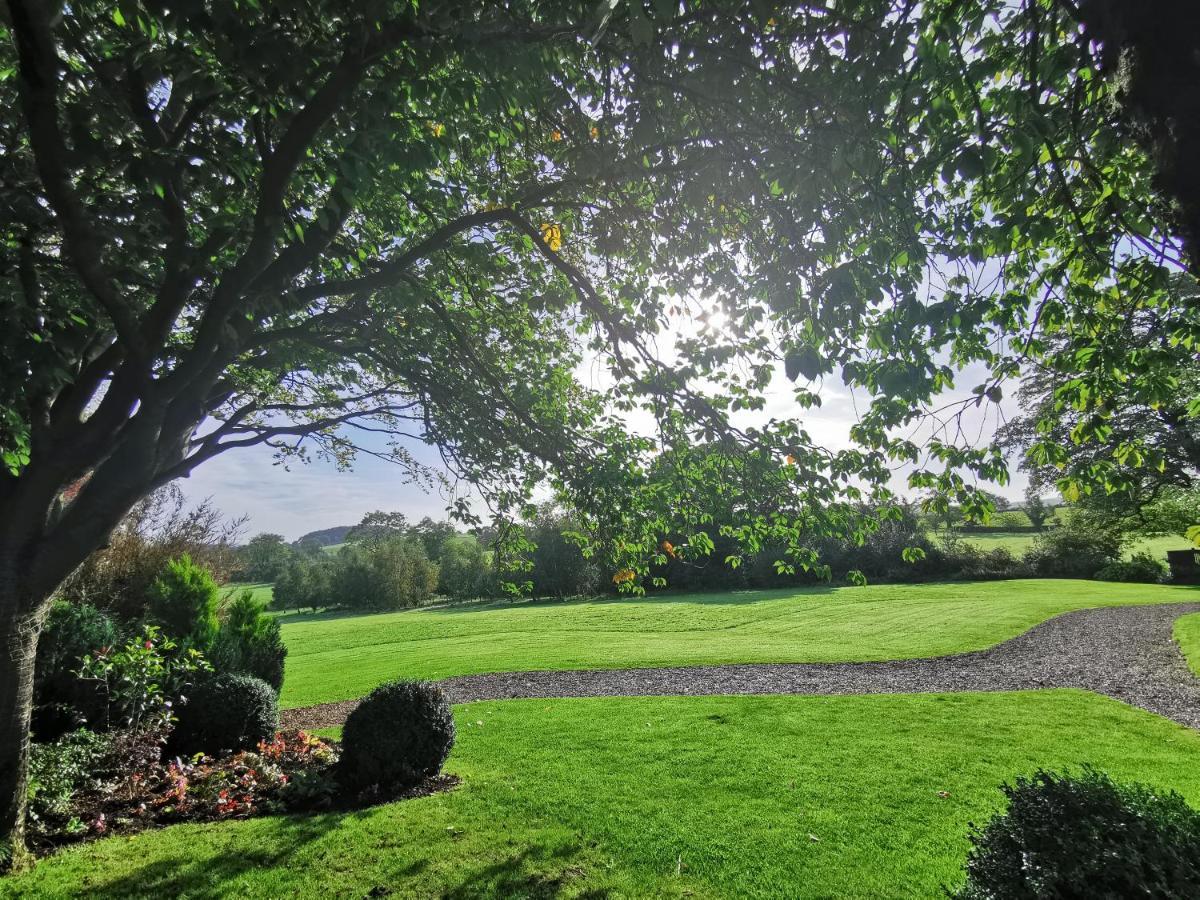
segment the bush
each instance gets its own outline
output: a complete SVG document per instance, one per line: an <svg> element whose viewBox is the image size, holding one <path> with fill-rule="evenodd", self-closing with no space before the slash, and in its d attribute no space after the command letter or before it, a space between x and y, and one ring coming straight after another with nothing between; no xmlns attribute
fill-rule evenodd
<svg viewBox="0 0 1200 900"><path fill-rule="evenodd" d="M191 755L200 752L216 754L223 751L249 749L257 746L260 741L270 740L278 727L278 699L275 690L263 680L250 675L220 674L198 683L178 714L178 720L167 747L172 754Z"/></svg>
<svg viewBox="0 0 1200 900"><path fill-rule="evenodd" d="M101 718L100 700L94 691L81 683L77 671L84 656L117 644L120 637L117 625L107 614L89 604L57 601L50 608L43 631L39 639L35 670L33 731L40 741L49 741L81 726L84 722Z"/></svg>
<svg viewBox="0 0 1200 900"><path fill-rule="evenodd" d="M79 676L81 683L93 692L98 701L99 716L91 723L95 729L118 729L164 737L174 719L174 702L200 673L208 671L210 667L198 650L179 647L155 626L146 625L140 635L120 647L103 648L85 656L80 661Z"/></svg>
<svg viewBox="0 0 1200 900"><path fill-rule="evenodd" d="M252 675L265 681L278 692L282 687L287 649L282 640L278 621L265 612L265 603L258 600L247 590L235 598L229 606L210 654L210 660L216 672Z"/></svg>
<svg viewBox="0 0 1200 900"><path fill-rule="evenodd" d="M1038 534L1024 557L1024 561L1037 576L1065 578L1091 578L1104 567L1120 559L1122 539L1113 533L1102 529L1088 529L1074 524Z"/></svg>
<svg viewBox="0 0 1200 900"><path fill-rule="evenodd" d="M169 561L163 571L151 586L148 598L148 615L184 645L205 651L210 649L218 633L219 625L217 612L219 606L218 587L212 576L206 569L193 563L189 555L185 554L178 559Z"/></svg>
<svg viewBox="0 0 1200 900"><path fill-rule="evenodd" d="M385 795L394 794L439 772L455 741L455 727L447 697L438 686L424 682L396 681L377 687L350 715L344 725L338 779L343 788L353 792L376 790Z"/></svg>
<svg viewBox="0 0 1200 900"><path fill-rule="evenodd" d="M1149 553L1142 552L1134 554L1128 561L1118 561L1108 564L1094 574L1097 579L1106 581L1156 583L1165 581L1170 573L1166 563Z"/></svg>
<svg viewBox="0 0 1200 900"><path fill-rule="evenodd" d="M95 785L98 764L108 752L108 742L105 737L84 728L63 736L54 742L33 744L30 754L27 809L32 833L37 836L66 828L71 815L72 801L78 792Z"/></svg>
<svg viewBox="0 0 1200 900"><path fill-rule="evenodd" d="M1121 898L1133 897L1194 898L1200 895L1200 815L1173 792L1162 794L1144 785L1117 785L1102 773L1086 768L1080 776L1039 771L1030 779L1018 778L1015 786L1002 786L1010 806L982 829L972 825L972 846L966 866L967 883L955 896L962 900L1031 900L1054 897Z"/></svg>

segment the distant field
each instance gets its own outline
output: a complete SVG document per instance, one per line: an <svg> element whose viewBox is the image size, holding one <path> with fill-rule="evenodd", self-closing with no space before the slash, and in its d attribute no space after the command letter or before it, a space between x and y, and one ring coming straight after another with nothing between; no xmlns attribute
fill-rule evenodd
<svg viewBox="0 0 1200 900"><path fill-rule="evenodd" d="M1027 550L1036 535L1032 533L965 534L959 535L964 541L975 545L984 550L1003 548L1007 549L1015 556L1019 556ZM1137 552L1147 552L1164 559L1167 551L1190 548L1189 540L1181 536L1157 536L1141 538L1131 543L1125 551L1125 555L1129 556Z"/></svg>
<svg viewBox="0 0 1200 900"><path fill-rule="evenodd" d="M273 598L273 583L252 583L230 582L221 588L221 596L231 596L239 594L243 591L250 591L256 598L270 603Z"/></svg>
<svg viewBox="0 0 1200 900"><path fill-rule="evenodd" d="M920 657L980 649L1010 638L1058 613L1087 607L1196 600L1200 588L1061 580L1006 581L751 591L566 602L476 604L377 614L333 613L283 616L283 633L289 652L281 705L293 707L360 697L384 681L398 677L435 678L483 672L767 662L865 661Z"/></svg>

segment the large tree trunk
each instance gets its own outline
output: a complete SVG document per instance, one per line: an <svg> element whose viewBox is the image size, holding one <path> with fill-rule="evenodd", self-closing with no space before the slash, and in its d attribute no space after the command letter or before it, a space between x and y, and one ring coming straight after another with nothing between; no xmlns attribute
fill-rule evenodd
<svg viewBox="0 0 1200 900"><path fill-rule="evenodd" d="M29 598L22 597L14 578L0 576L0 634L2 638L0 657L0 870L24 868L31 860L25 841L25 811L28 782L29 730L33 698L34 665L37 645L45 603L29 603Z"/></svg>

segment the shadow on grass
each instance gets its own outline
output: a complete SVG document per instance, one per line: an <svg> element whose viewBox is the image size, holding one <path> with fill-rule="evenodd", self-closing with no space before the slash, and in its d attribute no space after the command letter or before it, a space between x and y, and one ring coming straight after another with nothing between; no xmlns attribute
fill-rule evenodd
<svg viewBox="0 0 1200 900"><path fill-rule="evenodd" d="M569 890L573 896L590 900L601 900L610 896L607 889L595 888L578 891L571 890L579 879L586 875L586 870L567 861L578 855L579 847L562 846L552 851L540 846L534 846L472 872L456 885L445 890L437 895L448 900L475 900L479 898L526 898L530 900L551 900L559 897Z"/></svg>
<svg viewBox="0 0 1200 900"><path fill-rule="evenodd" d="M276 816L270 820L275 827L260 841L225 839L220 850L214 846L207 852L197 852L197 847L182 834L176 852L127 871L119 878L101 883L92 882L89 888L93 896L221 898L232 896L230 882L250 871L286 867L294 854L337 829L345 816L338 814ZM229 823L223 823L206 827L228 827Z"/></svg>

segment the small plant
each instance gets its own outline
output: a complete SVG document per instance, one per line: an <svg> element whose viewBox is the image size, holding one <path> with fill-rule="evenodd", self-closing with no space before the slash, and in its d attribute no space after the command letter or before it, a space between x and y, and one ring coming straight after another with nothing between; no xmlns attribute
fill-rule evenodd
<svg viewBox="0 0 1200 900"><path fill-rule="evenodd" d="M208 652L216 638L219 628L218 614L219 594L217 585L208 570L194 563L186 553L179 558L168 562L164 570L151 586L148 597L148 615L186 646Z"/></svg>
<svg viewBox="0 0 1200 900"><path fill-rule="evenodd" d="M1096 572L1095 578L1103 581L1154 583L1165 581L1169 575L1168 565L1150 553L1140 552L1132 555L1129 560L1113 562Z"/></svg>
<svg viewBox="0 0 1200 900"><path fill-rule="evenodd" d="M29 769L28 814L31 830L37 837L65 827L71 818L72 802L78 792L95 784L98 765L109 751L109 743L106 737L82 728L51 743L34 744L31 749Z"/></svg>
<svg viewBox="0 0 1200 900"><path fill-rule="evenodd" d="M1092 529L1080 524L1072 524L1037 535L1023 559L1036 575L1044 577L1075 578L1092 578L1097 572L1120 558L1122 541L1120 537L1102 529Z"/></svg>
<svg viewBox="0 0 1200 900"><path fill-rule="evenodd" d="M396 681L379 686L350 714L343 728L342 755L338 770L338 783L351 792L375 790L385 795L392 795L438 773L449 754L455 740L455 727L447 696L438 686L425 682Z"/></svg>
<svg viewBox="0 0 1200 900"><path fill-rule="evenodd" d="M220 672L252 675L266 681L278 692L282 687L287 649L282 640L279 621L265 612L265 602L257 600L249 591L244 591L230 603L210 655L214 668Z"/></svg>
<svg viewBox="0 0 1200 900"><path fill-rule="evenodd" d="M218 753L222 751L250 749L274 736L278 723L277 694L271 686L262 680L249 675L221 674L204 680L197 684L187 702L179 711L177 723L167 747L172 754Z"/></svg>
<svg viewBox="0 0 1200 900"><path fill-rule="evenodd" d="M1099 900L1138 897L1181 900L1200 896L1200 816L1176 792L1161 793L1145 785L1119 785L1102 773L1086 767L1079 776L1041 771L1001 788L1009 800L1008 809L982 828L972 826L966 885L953 895L960 900L1030 900L1077 897Z"/></svg>
<svg viewBox="0 0 1200 900"><path fill-rule="evenodd" d="M155 626L146 625L141 634L120 648L105 647L82 657L77 675L91 684L103 701L103 721L94 724L99 729L120 728L136 733L147 732L165 734L174 720L174 699L180 695L196 675L211 669L201 654L193 649L181 649Z"/></svg>

